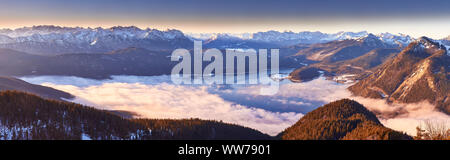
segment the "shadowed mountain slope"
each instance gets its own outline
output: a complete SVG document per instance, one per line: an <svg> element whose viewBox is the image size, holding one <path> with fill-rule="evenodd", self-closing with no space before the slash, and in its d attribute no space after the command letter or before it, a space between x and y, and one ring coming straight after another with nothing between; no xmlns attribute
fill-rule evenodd
<svg viewBox="0 0 450 160"><path fill-rule="evenodd" d="M450 113L450 57L444 46L426 37L423 37L412 43L407 47L395 58L381 66L378 70L367 78L348 88L352 93L359 96L374 98L385 98L390 102L414 103L426 100L438 107L438 109L446 113Z"/></svg>
<svg viewBox="0 0 450 160"><path fill-rule="evenodd" d="M61 91L48 87L37 85L31 84L19 79L11 77L1 77L0 75L0 91L11 90L15 90L29 93L38 95L38 96L49 99L59 100L66 99L70 99L74 97L69 93Z"/></svg>

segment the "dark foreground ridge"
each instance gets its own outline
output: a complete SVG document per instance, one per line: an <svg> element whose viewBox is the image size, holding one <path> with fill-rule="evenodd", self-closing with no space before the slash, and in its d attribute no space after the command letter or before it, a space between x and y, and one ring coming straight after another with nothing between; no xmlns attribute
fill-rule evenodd
<svg viewBox="0 0 450 160"><path fill-rule="evenodd" d="M307 114L303 117L295 124L283 132L279 136L285 140L411 140L412 138L407 135L388 128L384 127L373 113L368 110L362 105L355 101L347 99L336 101L325 105Z"/></svg>
<svg viewBox="0 0 450 160"><path fill-rule="evenodd" d="M15 91L0 92L0 139L4 140L27 139L42 139L105 140L268 140L273 139L296 140L408 140L412 138L404 134L385 127L381 124L375 115L360 104L354 101L345 99L327 104L307 114L294 125L283 132L276 138L270 136L253 129L236 125L213 121L194 119L183 119L179 120L165 119L130 119L113 112L94 108L68 102L44 99L31 94Z"/></svg>
<svg viewBox="0 0 450 160"><path fill-rule="evenodd" d="M0 76L0 91L9 90L15 90L23 92L25 92L37 95L44 98L57 100L70 99L74 98L74 96L69 93L51 88L39 85L31 84L22 80L16 78L10 77L6 77Z"/></svg>
<svg viewBox="0 0 450 160"><path fill-rule="evenodd" d="M71 139L75 140L84 139L107 140L117 140L121 139L130 140L167 140L175 139L184 140L248 140L271 139L271 137L256 130L236 125L223 123L215 121L208 121L196 119L171 120L167 119L126 119L116 114L106 111L92 108L73 103L44 99L37 96L21 92L13 91L0 92L0 139L4 140L7 139L25 139L44 140Z"/></svg>

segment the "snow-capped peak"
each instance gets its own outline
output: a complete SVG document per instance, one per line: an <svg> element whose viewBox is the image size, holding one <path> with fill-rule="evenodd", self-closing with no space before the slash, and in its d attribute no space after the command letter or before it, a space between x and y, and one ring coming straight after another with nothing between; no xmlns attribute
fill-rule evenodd
<svg viewBox="0 0 450 160"><path fill-rule="evenodd" d="M430 38L423 36L416 40L413 47L414 47L413 50L416 51L430 50L434 51L439 50L445 50L443 51L447 52L447 47L439 41L434 40Z"/></svg>
<svg viewBox="0 0 450 160"><path fill-rule="evenodd" d="M311 31L298 32L286 31L282 32L271 30L270 31L253 33L242 33L238 34L234 33L190 33L186 34L192 39L197 40L209 40L207 41L216 40L244 40L264 42L273 43L278 43L287 45L291 45L301 43L319 43L331 41L335 40L352 39L364 36L368 34L366 31L360 32L341 32L333 34L329 34L320 32L309 32Z"/></svg>
<svg viewBox="0 0 450 160"><path fill-rule="evenodd" d="M224 34L218 33L220 34L215 34L214 36L210 38L210 40L214 40L218 39L225 40L239 40L244 39L230 34Z"/></svg>
<svg viewBox="0 0 450 160"><path fill-rule="evenodd" d="M183 47L185 48L191 45L190 41L181 31L172 29L166 30L148 29L143 29L133 26L117 26L109 28L92 28L70 27L48 26L34 26L32 27L25 27L12 30L13 29L0 29L0 48L9 48L25 52L40 54L53 54L76 53L92 53L107 52L112 50L130 47L140 47L150 49L169 49ZM156 43L161 45L151 45Z"/></svg>
<svg viewBox="0 0 450 160"><path fill-rule="evenodd" d="M88 28L75 27L43 26L35 26L31 27L27 27L19 28L14 30L8 29L4 29L0 30L0 44L19 42L53 42L57 41L73 43L88 43L93 45L99 41L102 40L114 38L125 39L149 39L168 40L172 40L176 38L184 38L184 34L178 30L170 30L162 31L155 29L149 29L143 30L137 27L133 26L129 26L125 27L121 26L117 26L109 28L94 28L96 29Z"/></svg>
<svg viewBox="0 0 450 160"><path fill-rule="evenodd" d="M374 38L378 39L386 43L397 46L405 46L410 43L413 39L407 35L399 34L383 33L376 35L371 34L366 31L356 32L346 32L342 31L337 33L333 33L311 32L310 31L298 32L286 31L282 32L271 30L270 31L253 33L229 34L231 33L189 33L187 34L191 39L196 40L203 40L207 41L218 40L244 40L264 42L270 43L274 43L286 45L293 45L301 43L323 43L336 40L355 39L365 39L370 35Z"/></svg>
<svg viewBox="0 0 450 160"><path fill-rule="evenodd" d="M333 39L339 40L350 39L355 39L363 37L366 37L370 34L366 31L356 32L346 32L342 31L334 34L331 34L330 38Z"/></svg>
<svg viewBox="0 0 450 160"><path fill-rule="evenodd" d="M194 40L210 40L223 39L236 39L247 40L252 38L252 34L250 33L186 33L187 36Z"/></svg>
<svg viewBox="0 0 450 160"><path fill-rule="evenodd" d="M420 37L417 41L418 43L422 45L426 48L432 48L441 46L440 43L437 42L427 37L423 36L424 37Z"/></svg>
<svg viewBox="0 0 450 160"><path fill-rule="evenodd" d="M391 44L395 44L401 46L405 46L414 41L414 39L408 35L406 35L401 33L397 34L393 34L389 33L385 32L387 33L381 33L377 35L380 39L381 40L387 43Z"/></svg>

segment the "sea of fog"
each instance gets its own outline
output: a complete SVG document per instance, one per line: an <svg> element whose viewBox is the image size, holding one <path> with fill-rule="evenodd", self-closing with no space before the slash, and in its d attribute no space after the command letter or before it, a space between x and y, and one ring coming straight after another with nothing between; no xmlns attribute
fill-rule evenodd
<svg viewBox="0 0 450 160"><path fill-rule="evenodd" d="M381 118L383 124L396 130L404 131L412 135L415 134L415 129L423 120L428 119L450 120L449 116L434 110L434 106L425 102L414 104L386 104L384 100L379 100L357 97L353 97L346 88L352 84L342 84L327 80L323 77L305 83L293 83L288 80L281 81L278 93L274 95L260 95L260 89L263 85L177 85L172 83L170 76L112 76L112 79L104 80L97 80L66 76L52 76L20 77L30 83L42 85L65 91L77 96L72 101L78 103L95 107L100 109L129 111L137 113L141 118L198 118L208 120L218 120L253 128L271 135L276 135L299 120L305 114L326 103L344 98L354 99L372 110L383 113L395 112L401 109L409 111L395 117Z"/></svg>

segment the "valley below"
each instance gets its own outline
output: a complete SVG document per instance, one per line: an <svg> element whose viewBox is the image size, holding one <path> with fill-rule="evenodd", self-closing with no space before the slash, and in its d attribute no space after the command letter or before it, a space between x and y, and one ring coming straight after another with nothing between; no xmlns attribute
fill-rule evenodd
<svg viewBox="0 0 450 160"><path fill-rule="evenodd" d="M286 32L270 31L253 33L249 36L225 34L214 34L197 37L175 30L141 29L135 26L103 28L78 28L51 26L35 26L35 27L1 31L0 41L0 106L3 110L0 122L0 139L210 139L286 139L291 140L318 139L335 140L368 139L375 140L412 139L424 132L418 128L431 121L435 124L450 128L450 66L449 41L445 39L436 40L426 37L415 38L402 34L355 32L324 33L318 32ZM200 74L216 77L221 66L228 81L229 71L233 71L233 83L218 83L178 84L186 78L192 78L193 82L205 80ZM261 91L275 85L278 91L273 94L265 94ZM170 54L175 50L190 54L180 56ZM270 72L265 75L258 75L253 68ZM450 133L446 131L435 139L446 139ZM220 52L213 58L205 53L214 50ZM418 136L413 139L434 139L426 136ZM177 71L187 77L172 76Z"/></svg>
<svg viewBox="0 0 450 160"><path fill-rule="evenodd" d="M421 125L426 120L431 119L445 122L450 120L450 116L435 110L433 105L427 102L409 104L395 103L388 103L383 99L373 99L353 96L347 88L356 82L342 83L320 77L307 82L295 83L288 80L282 80L277 95L259 95L259 89L263 85L174 85L168 75L161 76L112 76L112 79L98 80L67 76L43 76L23 77L19 78L30 83L50 87L73 94L75 98L65 100L101 109L115 111L126 111L134 114L133 118L182 119L191 118L197 118L205 120L216 120L252 128L273 136L278 134L295 123L306 114L319 107L330 102L345 98L352 99L362 104L377 115L383 125L392 129L414 135L416 134L416 127ZM289 69L284 72L289 73Z"/></svg>

